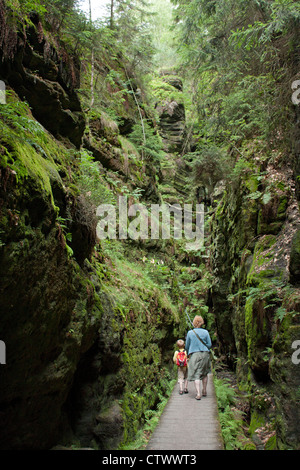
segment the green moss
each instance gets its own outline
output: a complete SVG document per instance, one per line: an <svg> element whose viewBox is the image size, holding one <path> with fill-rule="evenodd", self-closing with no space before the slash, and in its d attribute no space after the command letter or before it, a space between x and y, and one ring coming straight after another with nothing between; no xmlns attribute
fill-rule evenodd
<svg viewBox="0 0 300 470"><path fill-rule="evenodd" d="M182 92L178 90L168 83L161 78L157 77L148 82L152 93L160 104L162 102L165 101L173 101L173 100L179 103L183 102L183 96Z"/></svg>
<svg viewBox="0 0 300 470"><path fill-rule="evenodd" d="M258 219L258 234L278 234L282 228L284 221L286 217L286 213L288 205L288 197L285 192L285 194L278 194L275 192L273 187L272 191L268 193L269 198L268 202L263 205L259 212Z"/></svg>
<svg viewBox="0 0 300 470"><path fill-rule="evenodd" d="M277 441L275 433L274 435L269 438L265 444L265 450L277 450Z"/></svg>
<svg viewBox="0 0 300 470"><path fill-rule="evenodd" d="M265 417L257 411L255 409L251 414L251 418L249 428L249 432L252 437L253 435L257 429L265 425L266 421Z"/></svg>
<svg viewBox="0 0 300 470"><path fill-rule="evenodd" d="M256 450L256 446L255 445L253 442L249 440L245 440L245 444L244 442L243 445L242 450L246 450L250 451L252 450Z"/></svg>
<svg viewBox="0 0 300 470"><path fill-rule="evenodd" d="M284 196L281 196L279 202L277 212L277 219L282 219L286 217L286 212L288 204L288 199L286 195L282 195Z"/></svg>
<svg viewBox="0 0 300 470"><path fill-rule="evenodd" d="M251 357L254 346L253 341L255 339L257 332L256 334L256 329L254 325L253 324L253 306L254 300L250 298L251 299L248 298L246 302L245 309L245 326L247 345L248 357L250 358Z"/></svg>
<svg viewBox="0 0 300 470"><path fill-rule="evenodd" d="M0 163L3 168L8 168L10 173L15 175L16 193L22 193L25 200L25 192L27 198L31 198L30 193L34 194L33 188L46 203L49 201L56 213L57 209L53 196L52 189L53 183L62 188L63 184L60 173L69 178L69 172L67 168L72 159L72 155L63 145L58 142L44 129L33 118L27 104L21 101L12 93L8 93L8 102L6 106L1 109L2 119L0 122L0 145L2 149Z"/></svg>
<svg viewBox="0 0 300 470"><path fill-rule="evenodd" d="M14 144L13 155L15 159L14 163L11 167L16 173L17 181L21 186L27 178L31 178L37 183L45 197L50 197L53 206L55 206L52 193L51 180L56 180L61 184L61 180L54 163L45 159L28 144L16 141Z"/></svg>
<svg viewBox="0 0 300 470"><path fill-rule="evenodd" d="M290 256L290 265L291 281L296 283L299 282L300 276L300 230L298 230L295 234L292 241Z"/></svg>
<svg viewBox="0 0 300 470"><path fill-rule="evenodd" d="M249 173L245 175L245 178L244 183L247 188L250 192L250 194L253 194L257 192L258 190L259 182L256 175L254 174ZM247 165L247 169L249 169L249 162Z"/></svg>
<svg viewBox="0 0 300 470"><path fill-rule="evenodd" d="M255 246L252 264L247 277L247 283L250 284L255 281L258 281L264 278L267 278L275 276L275 278L277 274L280 276L280 271L275 270L275 268L269 266L274 257L274 253L271 248L276 242L276 237L273 235L265 235L259 239Z"/></svg>
<svg viewBox="0 0 300 470"><path fill-rule="evenodd" d="M175 339L178 316L177 308L173 305L168 296L147 274L144 263L139 252L132 246L130 250L130 260L128 259L124 245L116 240L108 240L102 242L105 263L100 263L97 258L93 258L91 268L94 273L100 275L101 290L111 301L112 309L107 317L106 307L102 304L103 313L101 318L105 328L105 340L108 344L108 348L114 347L111 352L119 366L118 373L118 381L124 385L119 401L122 412L122 438L119 446L128 445L136 436L145 423L147 413L155 408L165 395L168 389L173 371L170 367Z"/></svg>

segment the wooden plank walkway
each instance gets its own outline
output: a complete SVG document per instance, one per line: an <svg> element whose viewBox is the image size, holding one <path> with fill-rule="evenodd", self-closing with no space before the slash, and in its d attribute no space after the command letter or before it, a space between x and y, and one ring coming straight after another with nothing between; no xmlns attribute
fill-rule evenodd
<svg viewBox="0 0 300 470"><path fill-rule="evenodd" d="M189 389L189 394L179 395L177 383L162 414L159 423L151 436L147 446L147 450L224 450L221 434L221 430L218 418L217 405L212 373L208 377L207 396L198 400L194 399L196 395L193 381L188 383Z"/></svg>

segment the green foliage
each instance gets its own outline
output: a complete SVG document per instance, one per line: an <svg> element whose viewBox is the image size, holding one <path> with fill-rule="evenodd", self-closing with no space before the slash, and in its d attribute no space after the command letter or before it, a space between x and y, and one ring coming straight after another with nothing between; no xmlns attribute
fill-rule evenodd
<svg viewBox="0 0 300 470"><path fill-rule="evenodd" d="M60 230L60 237L63 237L66 250L69 257L72 257L74 253L73 252L72 248L68 245L68 242L72 242L72 234L69 230L68 225L69 219L66 219L60 216L57 216L56 220L56 224L57 224Z"/></svg>
<svg viewBox="0 0 300 470"><path fill-rule="evenodd" d="M287 312L286 308L285 308L281 306L277 308L275 312L275 320L278 320L279 322L283 322L282 321L286 315L287 313Z"/></svg>
<svg viewBox="0 0 300 470"><path fill-rule="evenodd" d="M50 179L60 181L60 177L55 164L63 164L64 159L68 157L68 153L64 147L53 140L45 130L32 116L28 104L19 100L14 93L7 90L7 104L0 106L0 132L3 149L1 157L1 166L5 167L8 166L15 175L17 183L22 184L30 177L34 179L35 183L42 188L42 191L49 195L54 206Z"/></svg>
<svg viewBox="0 0 300 470"><path fill-rule="evenodd" d="M150 33L149 18L150 14L146 0L114 0L110 5L109 17L101 21L97 19L93 24L95 38L94 45L96 51L101 57L101 51L99 47L99 43L103 45L103 39L106 44L106 51L110 51L113 56L117 59L123 56L129 62L129 67L140 73L144 73L150 69L152 62L153 51L152 38Z"/></svg>
<svg viewBox="0 0 300 470"><path fill-rule="evenodd" d="M161 103L165 101L173 101L182 102L183 97L182 92L178 90L174 87L159 77L153 77L149 82L149 86L151 94L155 97L158 103Z"/></svg>
<svg viewBox="0 0 300 470"><path fill-rule="evenodd" d="M13 92L7 89L6 94L7 103L4 105L0 105L0 111L1 119L0 124L3 130L5 126L9 126L17 133L20 138L27 140L31 137L32 138L43 138L45 132L42 126L32 117L28 103L18 100Z"/></svg>
<svg viewBox="0 0 300 470"><path fill-rule="evenodd" d="M282 129L279 137L288 139L292 113L287 114L288 86L291 58L297 54L297 31L299 32L299 12L295 2L278 0L267 2L222 0L218 2L209 2L202 0L171 0L176 5L175 16L177 23L178 45L182 63L187 75L193 78L192 92L195 98L199 132L204 138L208 136L219 145L225 143L240 148L245 140L254 137L270 142L270 138L276 136L278 141L278 128ZM282 66L286 56L286 67Z"/></svg>
<svg viewBox="0 0 300 470"><path fill-rule="evenodd" d="M6 2L8 7L12 10L14 16L18 18L19 21L24 22L28 24L32 24L29 18L29 13L35 12L42 16L46 13L46 9L42 0L7 0Z"/></svg>
<svg viewBox="0 0 300 470"><path fill-rule="evenodd" d="M77 180L77 184L81 191L83 191L86 197L96 206L107 203L108 204L115 204L116 200L113 191L109 189L107 183L103 177L100 172L99 163L97 163L91 153L84 149L82 149L80 153L80 173Z"/></svg>
<svg viewBox="0 0 300 470"><path fill-rule="evenodd" d="M139 123L134 125L131 133L129 134L128 139L133 142L139 152L143 158L152 160L155 164L159 164L160 160L164 157L164 154L162 140L158 132L153 129L147 121L144 121L144 127Z"/></svg>
<svg viewBox="0 0 300 470"><path fill-rule="evenodd" d="M160 69L172 69L177 67L178 57L174 40L174 35L172 31L173 21L173 10L169 0L150 0L150 8L154 13L151 19L150 29L153 40L153 44L155 49L153 58L154 66Z"/></svg>
<svg viewBox="0 0 300 470"><path fill-rule="evenodd" d="M171 283L170 281L174 273L170 266L166 265L162 259L148 258L144 258L143 260L145 267L146 271L151 279L159 285L165 290L171 289Z"/></svg>
<svg viewBox="0 0 300 470"><path fill-rule="evenodd" d="M193 186L205 186L211 192L217 182L224 178L224 175L228 174L230 167L225 151L213 143L206 143L201 142L198 146L198 150L184 155L184 158L188 163L192 171L192 175L191 175Z"/></svg>
<svg viewBox="0 0 300 470"><path fill-rule="evenodd" d="M216 390L216 394L218 402L218 407L220 411L224 411L228 406L233 406L235 402L235 400L236 394L234 389L230 387L228 382L227 381L215 378L214 381L215 386Z"/></svg>
<svg viewBox="0 0 300 470"><path fill-rule="evenodd" d="M265 3L265 9L268 13L268 20L262 21L257 20L253 24L249 24L241 28L238 28L232 33L231 40L238 48L244 47L247 51L271 41L275 34L287 34L300 24L300 15L298 5L288 0L273 0L267 7Z"/></svg>
<svg viewBox="0 0 300 470"><path fill-rule="evenodd" d="M167 389L164 395L159 394L159 401L156 409L148 409L145 413L145 423L143 427L137 433L133 441L125 445L121 445L119 449L122 450L141 450L145 448L151 435L154 431L159 422L161 416L163 412L175 385L175 380L170 380L167 384Z"/></svg>
<svg viewBox="0 0 300 470"><path fill-rule="evenodd" d="M215 378L214 379L216 393L218 410L221 429L225 450L235 450L244 448L243 442L245 439L243 435L243 416L241 412L234 408L237 398L236 392L235 391L226 380Z"/></svg>

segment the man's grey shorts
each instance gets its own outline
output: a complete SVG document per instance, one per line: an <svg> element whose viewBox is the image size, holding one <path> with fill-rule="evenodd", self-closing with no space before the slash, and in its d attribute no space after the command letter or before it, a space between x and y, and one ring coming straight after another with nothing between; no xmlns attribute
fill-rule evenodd
<svg viewBox="0 0 300 470"><path fill-rule="evenodd" d="M207 376L211 369L210 355L209 351L199 351L192 354L189 359L188 366L188 381L200 380L204 377Z"/></svg>

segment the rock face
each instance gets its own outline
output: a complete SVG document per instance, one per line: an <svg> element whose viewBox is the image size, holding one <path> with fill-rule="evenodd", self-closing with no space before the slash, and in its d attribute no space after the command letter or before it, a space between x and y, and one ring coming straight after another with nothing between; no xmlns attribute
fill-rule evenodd
<svg viewBox="0 0 300 470"><path fill-rule="evenodd" d="M251 428L254 429L267 424L276 432L277 448L298 448L300 440L299 426L295 422L298 412L297 392L300 384L299 366L292 362L293 342L300 336L299 319L300 306L299 287L299 251L298 246L300 217L292 172L290 168L285 168L281 171L269 164L266 170L266 176L257 178L254 174L245 172L239 179L223 189L223 195L214 212L212 224L211 245L211 257L216 283L212 290L212 298L223 357L236 369L239 380L251 393Z"/></svg>
<svg viewBox="0 0 300 470"><path fill-rule="evenodd" d="M8 46L4 43L0 53L1 67L0 78L15 90L21 99L25 99L29 104L36 119L57 138L69 139L71 143L77 147L80 146L85 126L85 120L79 99L75 89L80 87L79 75L79 64L74 63L74 59L70 59L65 52L63 57L45 38L39 18L33 14L32 19L34 26L27 30L23 35L12 32L7 35L7 42L14 37L15 47L11 57L6 57L4 51ZM3 16L0 23L9 29L9 21Z"/></svg>
<svg viewBox="0 0 300 470"><path fill-rule="evenodd" d="M7 108L0 110L6 117L0 120L0 299L1 310L0 339L6 344L6 364L0 366L0 415L1 427L0 448L9 450L30 449L47 449L60 444L66 448L75 442L78 447L114 448L133 439L145 419L146 411L156 406L160 395L165 393L169 383L170 360L177 331L177 313L167 295L150 282L142 268L137 268L132 246L117 249L116 254L106 253L96 239L92 205L76 186L80 172L77 148L82 142L85 121L75 89L77 85L77 69L74 62L67 60L60 49L48 45L37 17L32 19L36 27L26 32L26 44L23 33L18 36L1 17L2 28L0 33L1 57L1 76L10 90ZM133 180L142 180L151 196L157 191L154 171L146 173L137 161ZM119 154L119 168L124 168L125 150L107 127L115 165ZM100 144L101 122L92 131ZM118 252L127 249L131 253L131 261ZM25 97L33 111L21 101ZM5 11L0 0L0 12ZM139 251L136 259L142 259ZM109 166L111 172L117 169Z"/></svg>
<svg viewBox="0 0 300 470"><path fill-rule="evenodd" d="M55 220L55 212L50 200L38 186L34 187L31 180L21 189L12 178L0 195L1 205L1 229L3 245L1 249L1 278L0 299L2 315L1 320L1 337L5 339L7 350L7 365L0 370L2 387L0 395L1 407L1 421L5 430L1 437L1 448L46 448L51 445L57 434L61 416L61 408L68 394L80 355L91 345L95 331L90 331L90 322L82 322L76 312L80 306L86 304L86 290L83 280L85 276L76 268L76 264L69 261L61 228ZM81 333L75 340L70 332L74 330L74 324ZM9 213L19 215L9 223ZM6 174L2 168L1 183Z"/></svg>
<svg viewBox="0 0 300 470"><path fill-rule="evenodd" d="M290 260L289 268L290 274L290 279L292 283L292 284L299 285L300 283L300 229L298 229L293 238L291 247Z"/></svg>
<svg viewBox="0 0 300 470"><path fill-rule="evenodd" d="M165 146L165 151L172 153L179 152L182 150L185 136L185 108L180 96L180 92L182 92L182 82L179 78L167 75L163 76L163 81L178 91L176 100L171 97L171 93L169 99L164 99L157 103L156 108L159 118L159 124L160 130Z"/></svg>
<svg viewBox="0 0 300 470"><path fill-rule="evenodd" d="M178 152L182 149L184 133L185 129L185 109L183 104L175 101L171 101L158 105L156 109L159 115L159 123L163 139L166 146L166 150L170 152Z"/></svg>

